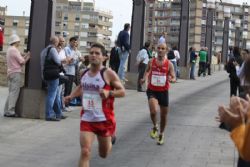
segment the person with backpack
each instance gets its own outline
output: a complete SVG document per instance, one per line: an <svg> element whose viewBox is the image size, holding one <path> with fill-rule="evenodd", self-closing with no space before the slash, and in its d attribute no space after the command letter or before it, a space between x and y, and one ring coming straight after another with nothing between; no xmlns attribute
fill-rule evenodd
<svg viewBox="0 0 250 167"><path fill-rule="evenodd" d="M50 45L45 48L41 53L41 63L42 79L46 81L47 87L47 91L48 91L46 99L46 104L45 111L46 109L45 116L45 120L48 121L59 121L66 118L62 114L61 104L60 101L59 80L60 73L62 70L62 66L61 62L59 58L58 52L56 48L58 46L59 42L59 41L58 37L54 36L50 38Z"/></svg>
<svg viewBox="0 0 250 167"><path fill-rule="evenodd" d="M141 79L143 78L147 65L149 61L149 57L150 53L149 55L150 42L145 42L144 46L139 52L136 59L138 67L138 71L139 75L138 76L137 87L137 91L140 92L145 92L142 90Z"/></svg>
<svg viewBox="0 0 250 167"><path fill-rule="evenodd" d="M178 50L177 47L178 46L174 46L172 49L172 50L169 51L167 55L168 55L168 59L170 60L174 67L175 75L176 77L177 75L177 60L181 59L180 58L180 55Z"/></svg>

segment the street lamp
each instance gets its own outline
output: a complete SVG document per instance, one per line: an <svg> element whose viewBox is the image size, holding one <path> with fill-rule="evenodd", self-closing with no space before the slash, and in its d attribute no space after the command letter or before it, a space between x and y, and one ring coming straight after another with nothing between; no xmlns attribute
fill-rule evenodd
<svg viewBox="0 0 250 167"><path fill-rule="evenodd" d="M245 49L246 49L246 45L248 36L248 32L247 31L243 31L243 36L242 34L243 40L243 44L242 48Z"/></svg>
<svg viewBox="0 0 250 167"><path fill-rule="evenodd" d="M212 48L213 31L213 21L215 5L215 0L207 0L207 16L206 31L206 35L205 44L208 49L208 74L211 75L211 64Z"/></svg>
<svg viewBox="0 0 250 167"><path fill-rule="evenodd" d="M235 22L235 29L236 27L235 34L235 46L239 47L240 43L240 34L241 20L240 19L236 19Z"/></svg>
<svg viewBox="0 0 250 167"><path fill-rule="evenodd" d="M226 63L227 59L228 50L228 46L229 32L229 27L230 19L231 15L230 8L225 7L224 10L224 15L225 19L224 22L223 37L222 55L222 62L225 63Z"/></svg>

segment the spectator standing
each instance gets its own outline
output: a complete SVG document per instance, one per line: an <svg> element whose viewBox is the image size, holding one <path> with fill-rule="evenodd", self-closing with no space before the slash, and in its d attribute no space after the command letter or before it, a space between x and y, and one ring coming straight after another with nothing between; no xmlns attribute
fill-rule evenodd
<svg viewBox="0 0 250 167"><path fill-rule="evenodd" d="M196 80L195 79L195 69L197 56L195 52L196 50L196 48L195 47L191 47L189 50L190 56L190 68L191 66L190 75L190 79Z"/></svg>
<svg viewBox="0 0 250 167"><path fill-rule="evenodd" d="M22 66L26 64L26 63L30 58L30 54L29 52L25 54L21 54L18 48L20 44L20 39L18 35L14 34L10 36L10 40L9 43L10 45L7 51L6 57L7 63L7 74L9 93L5 104L4 111L4 116L7 117L15 117L17 116L15 112L16 103L19 96L21 83L21 76Z"/></svg>
<svg viewBox="0 0 250 167"><path fill-rule="evenodd" d="M137 87L137 91L139 92L143 92L141 83L141 79L143 78L147 65L149 61L149 54L150 42L145 42L144 46L139 52L137 56L138 71L139 75L138 76Z"/></svg>
<svg viewBox="0 0 250 167"><path fill-rule="evenodd" d="M60 60L59 57L58 52L56 48L58 46L59 42L59 41L58 37L54 36L50 38L50 45L45 48L41 53L41 61L42 79L44 79L47 84L47 88L46 107L46 112L45 116L46 121L59 121L66 118L62 114L62 110L60 100L59 79L60 74L62 65Z"/></svg>
<svg viewBox="0 0 250 167"><path fill-rule="evenodd" d="M119 35L118 36L117 42L119 49L119 53L120 63L118 71L118 75L120 79L123 84L125 83L125 68L126 62L128 58L130 50L130 44L129 33L128 33L130 29L130 24L128 23L127 22L124 26L124 30L120 31Z"/></svg>
<svg viewBox="0 0 250 167"><path fill-rule="evenodd" d="M115 41L115 45L111 50L110 56L110 60L109 65L110 63L110 68L113 70L118 74L118 71L120 63L119 55L118 50L117 41Z"/></svg>
<svg viewBox="0 0 250 167"><path fill-rule="evenodd" d="M78 63L78 53L77 53L75 48L77 47L78 43L78 37L71 37L69 40L69 45L65 47L66 55L66 56L69 61L70 62L66 65L65 66L66 75L70 81L65 84L65 89L64 96L68 96L71 93L74 80L75 80L76 70L76 66ZM68 104L66 104L66 110L69 111L71 110Z"/></svg>
<svg viewBox="0 0 250 167"><path fill-rule="evenodd" d="M206 68L207 56L207 52L206 52L204 47L203 46L199 52L199 64L198 77L199 75L199 78L202 73L205 78L206 74Z"/></svg>
<svg viewBox="0 0 250 167"><path fill-rule="evenodd" d="M161 44L166 43L166 39L167 33L165 32L163 32L158 41L158 45Z"/></svg>
<svg viewBox="0 0 250 167"><path fill-rule="evenodd" d="M231 57L227 64L226 69L229 74L230 82L230 96L237 96L237 91L239 95L241 90L240 87L240 81L237 75L236 70L236 65L238 64L240 66L242 65L242 61L243 61L241 57L239 48L238 47L234 47L233 52L233 56L231 56Z"/></svg>

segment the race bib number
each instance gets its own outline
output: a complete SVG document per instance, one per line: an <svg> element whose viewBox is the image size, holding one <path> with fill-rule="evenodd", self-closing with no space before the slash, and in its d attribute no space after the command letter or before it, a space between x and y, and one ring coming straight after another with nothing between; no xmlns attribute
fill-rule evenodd
<svg viewBox="0 0 250 167"><path fill-rule="evenodd" d="M151 82L152 85L155 86L165 86L166 82L166 76L164 75L152 75Z"/></svg>
<svg viewBox="0 0 250 167"><path fill-rule="evenodd" d="M99 94L90 94L84 93L83 96L82 105L83 103L83 109L86 111L91 111L95 113L93 114L97 116L99 115L103 115L102 106L102 100Z"/></svg>

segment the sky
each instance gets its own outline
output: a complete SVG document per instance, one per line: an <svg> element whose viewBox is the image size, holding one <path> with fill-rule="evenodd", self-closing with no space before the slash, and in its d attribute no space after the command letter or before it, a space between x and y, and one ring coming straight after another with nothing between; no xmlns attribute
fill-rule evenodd
<svg viewBox="0 0 250 167"><path fill-rule="evenodd" d="M123 27L124 23L129 23L131 22L132 10L132 0L95 0L96 6L99 9L111 11L113 15L113 27L112 32L113 30L112 40L115 40L119 31L124 28ZM10 15L23 15L23 11L25 11L25 15L29 17L30 8L30 4L31 0L0 0L0 6L8 6L7 10L7 14ZM236 2L241 4L244 2L248 2L249 6L250 4L250 0L222 0L225 1L236 3Z"/></svg>

